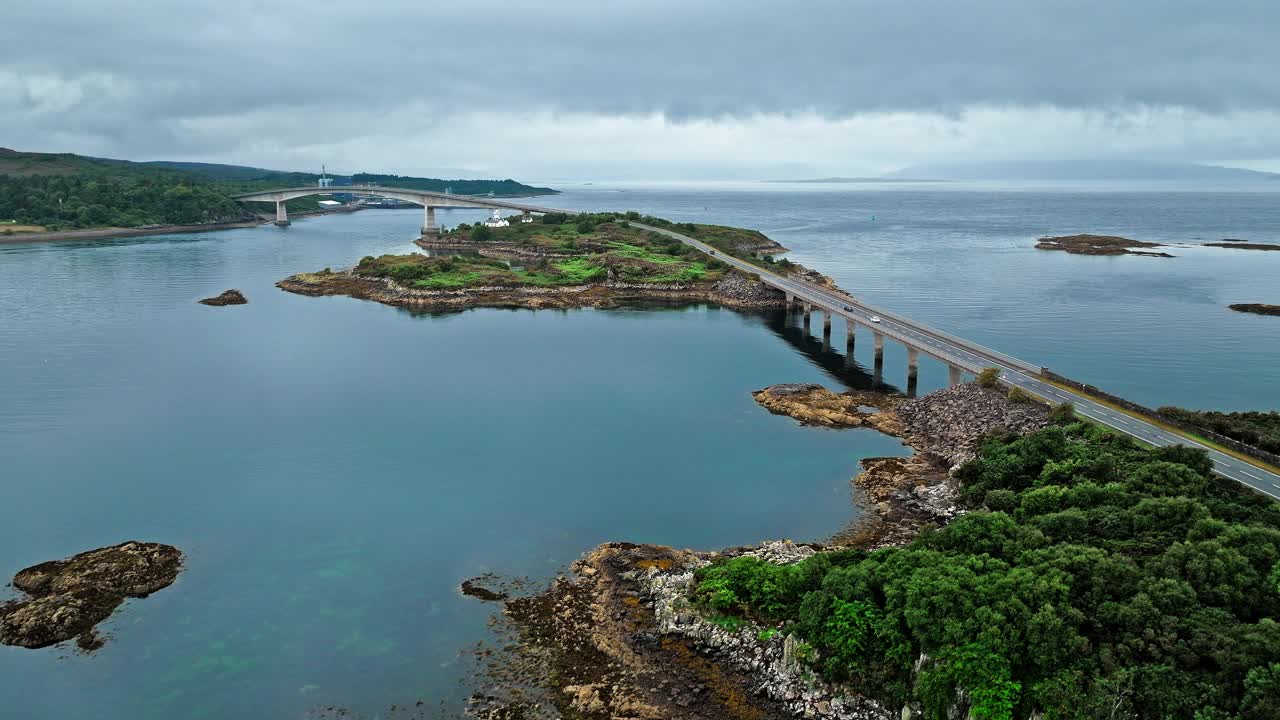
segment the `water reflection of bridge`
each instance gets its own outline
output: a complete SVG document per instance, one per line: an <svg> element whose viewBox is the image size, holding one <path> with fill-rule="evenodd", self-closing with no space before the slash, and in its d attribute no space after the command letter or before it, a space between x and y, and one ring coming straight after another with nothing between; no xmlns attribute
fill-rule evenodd
<svg viewBox="0 0 1280 720"><path fill-rule="evenodd" d="M883 381L883 360L870 369L856 362L851 344L846 346L843 353L837 350L830 341L829 335L820 338L810 333L808 328L797 322L795 316L783 310L761 313L762 320L768 329L801 353L812 364L821 369L834 379L850 388L862 390L873 390L878 392L901 393L898 388ZM914 386L910 386L908 394L914 396Z"/></svg>

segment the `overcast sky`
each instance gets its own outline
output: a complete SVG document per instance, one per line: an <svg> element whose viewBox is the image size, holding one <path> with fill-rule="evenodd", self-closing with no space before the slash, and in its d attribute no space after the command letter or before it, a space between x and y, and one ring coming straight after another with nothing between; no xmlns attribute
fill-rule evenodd
<svg viewBox="0 0 1280 720"><path fill-rule="evenodd" d="M187 159L289 169L319 168L535 179L581 178L704 179L876 174L921 162L1132 156L1280 170L1280 0L828 0L644 0L303 2L294 0L134 0L9 0L0 11L0 146L134 159Z"/></svg>

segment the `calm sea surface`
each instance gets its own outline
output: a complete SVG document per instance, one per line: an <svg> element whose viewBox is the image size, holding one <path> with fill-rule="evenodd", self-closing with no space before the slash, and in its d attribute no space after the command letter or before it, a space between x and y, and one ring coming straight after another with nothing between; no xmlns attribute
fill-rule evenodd
<svg viewBox="0 0 1280 720"><path fill-rule="evenodd" d="M546 579L597 542L618 539L710 548L780 537L823 539L857 518L847 483L862 457L904 453L900 443L872 432L806 429L757 409L748 391L783 380L865 386L872 344L863 336L853 365L777 318L705 308L557 312L478 310L433 317L344 298L310 298L281 293L272 283L293 272L350 265L362 255L410 250L420 211L371 211L248 230L73 244L0 246L0 577L33 563L132 538L170 542L188 553L187 569L174 586L144 600L130 601L106 625L109 643L94 655L0 647L0 703L13 718L304 718L334 704L377 718L392 704L455 708L465 694L469 648L485 638L491 607L458 594L459 581L484 572ZM1190 244L1227 237L1280 243L1277 193L1106 190L1086 192L750 185L670 187L579 186L537 202L581 209L635 209L676 219L758 227L862 297L1146 403L1234 409L1280 407L1280 320L1228 312L1230 302L1280 302L1280 254L1175 246L1176 259L1082 257L1031 250L1036 236L1087 231ZM210 309L193 302L233 286L248 294L248 306ZM886 348L885 382L903 385L905 353L891 342ZM921 366L921 393L944 385L946 369L926 359ZM478 213L453 210L443 222L474 221Z"/></svg>

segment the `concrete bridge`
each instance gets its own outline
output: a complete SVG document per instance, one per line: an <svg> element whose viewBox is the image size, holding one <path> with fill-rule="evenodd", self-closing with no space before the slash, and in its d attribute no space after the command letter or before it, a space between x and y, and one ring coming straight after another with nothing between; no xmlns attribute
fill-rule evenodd
<svg viewBox="0 0 1280 720"><path fill-rule="evenodd" d="M1205 450L1219 475L1248 486L1274 499L1280 500L1280 475L1222 452L1136 416L1103 404L1080 392L1048 382L1043 375L1043 368L936 329L902 315L869 304L838 290L804 281L788 278L737 258L716 252L714 248L691 237L663 228L632 222L632 226L659 233L681 241L761 279L764 283L785 293L789 312L803 312L804 326L809 329L813 311L822 312L824 344L830 342L832 316L844 318L848 351L852 355L856 327L861 324L871 330L875 345L875 376L879 381L883 363L883 339L887 336L904 344L907 350L907 394L914 394L920 353L930 356L948 365L950 384L957 384L965 372L975 374L988 367L999 368L1002 382L1054 403L1071 402L1080 415L1148 444L1158 446L1183 445Z"/></svg>
<svg viewBox="0 0 1280 720"><path fill-rule="evenodd" d="M964 373L976 374L989 367L999 368L1001 381L1051 402L1072 402L1080 415L1154 446L1184 445L1207 451L1216 472L1280 501L1280 475L1209 447L1137 416L1117 410L1073 389L1048 382L1041 367L925 325L905 316L874 306L836 289L779 275L767 269L717 251L710 245L669 229L631 221L632 226L676 239L743 271L757 276L767 285L785 293L788 312L802 311L804 328L809 329L813 311L822 312L824 344L829 345L833 315L844 318L848 356L852 356L857 325L863 324L873 335L875 380L881 381L885 336L901 342L907 349L907 394L915 394L920 353L933 357L948 366L951 385L959 383ZM553 213L578 214L573 210L536 206L477 196L462 196L409 189L366 186L334 188L296 188L244 194L233 198L240 201L277 203L277 224L288 224L283 202L296 197L339 192L355 192L399 199L424 206L423 236L430 237L438 234L433 212L435 207L455 207L516 210L525 213Z"/></svg>
<svg viewBox="0 0 1280 720"><path fill-rule="evenodd" d="M285 203L289 200L310 195L332 195L336 193L364 194L396 199L420 205L425 209L421 235L425 238L438 237L439 232L435 217L435 208L469 208L517 210L527 215L532 213L569 212L564 210L510 202L489 197L459 195L403 188L386 187L373 185L290 188L249 193L232 196L237 202L274 202L276 207L276 225L283 226L290 224Z"/></svg>

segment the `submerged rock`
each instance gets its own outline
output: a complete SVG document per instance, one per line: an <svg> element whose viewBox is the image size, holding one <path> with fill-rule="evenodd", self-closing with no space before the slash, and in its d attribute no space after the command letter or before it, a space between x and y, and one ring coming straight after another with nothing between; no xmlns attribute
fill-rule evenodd
<svg viewBox="0 0 1280 720"><path fill-rule="evenodd" d="M13 578L13 586L31 597L26 600L9 601L0 606L0 643L31 648L44 647L78 637L80 646L89 651L102 645L93 628L107 617L128 597L144 597L171 584L181 570L182 553L170 545L132 541L117 545L84 552L66 560L45 562L19 571Z"/></svg>
<svg viewBox="0 0 1280 720"><path fill-rule="evenodd" d="M201 304L213 306L240 305L248 302L245 296L239 291L235 289L229 289L217 296L197 301Z"/></svg>

